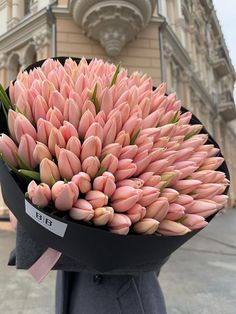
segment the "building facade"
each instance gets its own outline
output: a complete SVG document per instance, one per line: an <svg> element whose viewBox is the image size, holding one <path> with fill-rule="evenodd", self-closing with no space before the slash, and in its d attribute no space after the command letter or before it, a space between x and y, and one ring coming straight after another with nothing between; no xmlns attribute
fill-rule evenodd
<svg viewBox="0 0 236 314"><path fill-rule="evenodd" d="M211 0L188 1L184 0L131 0L111 2L102 0L60 0L56 1L44 0L0 0L0 80L3 85L7 86L11 80L15 78L19 70L36 61L52 56L97 57L114 62L121 62L130 72L139 70L152 76L155 85L163 81L167 82L168 92L176 91L178 97L183 101L183 105L192 111L200 119L217 141L222 149L230 169L232 176L229 205L235 204L236 192L236 165L233 160L236 155L236 110L233 95L233 88L236 77L216 14Z"/></svg>

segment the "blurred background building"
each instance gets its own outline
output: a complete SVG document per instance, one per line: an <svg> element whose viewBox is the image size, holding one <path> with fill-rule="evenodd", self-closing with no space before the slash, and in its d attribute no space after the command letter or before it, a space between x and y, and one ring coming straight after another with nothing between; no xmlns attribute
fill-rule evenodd
<svg viewBox="0 0 236 314"><path fill-rule="evenodd" d="M236 109L233 94L233 89L236 76L215 10L212 0L201 0L197 1L189 0L118 0L114 1L96 0L60 0L56 1L42 0L0 0L0 80L3 85L8 86L10 80L14 79L19 71L37 60L53 56L97 57L114 62L121 62L130 72L138 70L147 73L153 77L155 86L162 81L167 81L168 92L176 91L178 97L183 101L183 105L192 111L204 124L220 145L227 161L231 173L230 206L236 202L236 164L234 160L236 153ZM0 211L5 209L4 203L0 199Z"/></svg>

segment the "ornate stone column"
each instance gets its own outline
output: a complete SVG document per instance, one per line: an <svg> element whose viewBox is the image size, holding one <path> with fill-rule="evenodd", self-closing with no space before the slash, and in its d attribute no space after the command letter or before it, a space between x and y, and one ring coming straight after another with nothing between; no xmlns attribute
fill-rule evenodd
<svg viewBox="0 0 236 314"><path fill-rule="evenodd" d="M118 0L114 1L98 0L71 0L71 8L74 20L82 29L87 36L93 39L98 40L105 49L109 57L117 57L127 42L134 40L138 33L147 25L150 20L156 4L156 0Z"/></svg>

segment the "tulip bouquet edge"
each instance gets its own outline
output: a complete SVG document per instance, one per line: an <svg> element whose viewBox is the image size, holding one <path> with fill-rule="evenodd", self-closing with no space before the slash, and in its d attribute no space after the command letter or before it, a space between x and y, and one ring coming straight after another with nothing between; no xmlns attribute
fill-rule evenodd
<svg viewBox="0 0 236 314"><path fill-rule="evenodd" d="M155 235L146 235L138 236L133 234L129 234L125 236L110 233L105 230L97 228L91 228L91 226L70 221L64 219L51 214L44 209L38 208L32 204L35 209L43 214L48 216L68 225L65 235L69 237L61 237L56 234L54 234L31 218L22 210L22 200L25 199L24 195L22 191L21 200L18 205L18 209L15 210L11 194L12 188L11 184L8 185L5 183L10 177L14 180L7 166L1 161L1 177L3 184L3 195L6 200L7 205L11 208L19 220L23 222L22 224L37 241L42 241L35 230L38 229L39 234L44 234L44 238L43 242L49 246L59 250L64 251L67 255L72 257L81 258L82 251L86 253L83 261L90 265L92 259L99 255L107 256L108 249L112 254L109 256L117 256L117 259L120 263L120 267L124 267L124 262L119 259L119 255L123 252L128 253L130 246L134 246L135 250L131 250L133 255L137 257L138 255L137 243L141 242L142 246L149 245L149 249L146 253L146 257L145 261L141 258L136 261L137 265L141 265L157 259L157 255L150 256L149 253L151 247L153 244L153 249L159 246L159 249L163 249L163 254L159 255L162 259L167 257L181 245L201 230L193 231L186 235L169 236L161 235L158 237ZM80 249L77 255L73 253L76 251L76 245L67 244L74 238L76 233L75 228L80 228L81 236L84 236L83 232L87 232L88 230L89 239L86 245L81 240L79 244ZM92 263L91 268L104 272L109 268L105 262L104 257L100 257L99 262L95 262L100 265L98 266ZM98 234L101 235L102 241L107 241L107 247L104 248L104 245L99 245L97 249L94 248L94 240ZM208 134L208 143L218 147L218 145L205 129L204 127L201 133ZM225 161L217 170L224 172L229 180L229 174ZM199 120L193 116L189 124L201 124ZM117 247L119 247L118 254L115 254L113 247L114 245L113 241L117 243ZM115 264L110 265L111 269L119 268L119 263L112 262ZM205 219L209 222L212 219L216 213L215 213ZM54 244L58 243L59 237L64 248ZM40 66L44 60L37 63L35 66ZM129 265L136 262L131 258ZM163 248L164 244L169 246L167 249ZM181 106L181 111L188 111ZM61 57L65 61L67 57ZM219 151L218 156L222 156ZM226 195L228 188L224 192ZM19 208L19 204L21 204L21 209ZM68 236L68 230L71 230ZM61 60L58 56L57 60Z"/></svg>

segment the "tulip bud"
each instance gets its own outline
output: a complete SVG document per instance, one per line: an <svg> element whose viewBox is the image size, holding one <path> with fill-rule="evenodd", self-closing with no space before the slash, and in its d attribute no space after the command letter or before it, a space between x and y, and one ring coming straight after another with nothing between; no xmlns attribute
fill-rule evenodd
<svg viewBox="0 0 236 314"><path fill-rule="evenodd" d="M81 153L80 157L82 162L88 157L92 156L96 156L99 158L101 154L101 150L102 144L100 138L96 136L92 136L88 138L87 138L84 142L82 146Z"/></svg>
<svg viewBox="0 0 236 314"><path fill-rule="evenodd" d="M163 220L160 224L158 230L158 232L162 234L162 235L169 236L183 235L191 231L188 227L185 226L180 223L178 223L173 221L167 220Z"/></svg>
<svg viewBox="0 0 236 314"><path fill-rule="evenodd" d="M36 142L35 141L30 135L26 134L23 134L21 138L18 149L18 154L21 159L31 168L35 168L37 165L37 163L33 156L33 153L36 146Z"/></svg>
<svg viewBox="0 0 236 314"><path fill-rule="evenodd" d="M65 148L66 145L65 140L62 134L59 130L54 127L53 127L50 133L48 140L48 147L51 153L51 154L55 156L55 146L57 145L62 148Z"/></svg>
<svg viewBox="0 0 236 314"><path fill-rule="evenodd" d="M79 172L79 173L73 176L72 178L72 182L74 182L77 186L78 187L80 192L82 193L86 193L90 191L91 189L91 181L90 177L87 173L83 172Z"/></svg>
<svg viewBox="0 0 236 314"><path fill-rule="evenodd" d="M163 191L162 191L160 196L163 197L167 198L168 202L170 203L174 201L175 201L179 194L180 193L175 190L170 188L164 188Z"/></svg>
<svg viewBox="0 0 236 314"><path fill-rule="evenodd" d="M154 187L151 187L145 186L140 189L143 191L143 195L141 200L139 202L141 205L146 207L147 206L151 204L158 199L160 193L158 189Z"/></svg>
<svg viewBox="0 0 236 314"><path fill-rule="evenodd" d="M86 173L92 178L94 178L99 170L100 166L99 158L90 156L83 161L82 166L82 170Z"/></svg>
<svg viewBox="0 0 236 314"><path fill-rule="evenodd" d="M111 204L115 211L119 212L123 212L128 210L134 206L137 202L139 199L139 195L138 190L128 186L124 186L117 188L111 198L112 202L112 204Z"/></svg>
<svg viewBox="0 0 236 314"><path fill-rule="evenodd" d="M66 142L68 142L71 137L79 138L78 137L78 133L76 129L70 122L66 121L64 121L63 124L64 125L59 128L59 129L63 136Z"/></svg>
<svg viewBox="0 0 236 314"><path fill-rule="evenodd" d="M58 108L53 108L55 109L50 108L47 113L46 116L46 120L50 122L51 122L52 125L58 129L60 128L63 122L63 116L61 112Z"/></svg>
<svg viewBox="0 0 236 314"><path fill-rule="evenodd" d="M69 212L69 214L73 219L78 220L88 221L92 219L94 215L94 211L92 205L87 201L83 199L78 199L75 203L72 208Z"/></svg>
<svg viewBox="0 0 236 314"><path fill-rule="evenodd" d="M146 207L146 213L145 217L148 218L154 218L158 221L162 221L165 217L167 214L169 209L169 205L168 200L164 197L159 197L158 199Z"/></svg>
<svg viewBox="0 0 236 314"><path fill-rule="evenodd" d="M38 185L34 182L36 181L31 181L29 185L28 186L27 193L28 191L29 198L32 202L33 204L38 206L42 208L46 207L51 199L51 191L48 185L44 183L42 183Z"/></svg>
<svg viewBox="0 0 236 314"><path fill-rule="evenodd" d="M117 182L117 187L128 186L132 187L136 189L140 189L143 186L144 182L144 181L138 178L133 178L135 179L125 179Z"/></svg>
<svg viewBox="0 0 236 314"><path fill-rule="evenodd" d="M102 207L106 205L107 205L108 201L108 197L103 193L99 191L91 190L86 194L85 199L90 202L90 203L93 207L94 208Z"/></svg>
<svg viewBox="0 0 236 314"><path fill-rule="evenodd" d="M40 142L45 144L46 146L48 143L48 141L50 133L53 128L53 125L48 121L44 120L40 118L37 122L37 140Z"/></svg>
<svg viewBox="0 0 236 314"><path fill-rule="evenodd" d="M46 119L46 114L48 110L48 105L45 100L41 95L38 95L34 98L32 110L33 114L34 120L35 121L37 122L40 118L45 119Z"/></svg>
<svg viewBox="0 0 236 314"><path fill-rule="evenodd" d="M33 153L33 157L36 163L40 164L41 161L45 158L49 159L50 161L52 158L50 151L49 151L47 146L42 143L38 142L37 143L34 149Z"/></svg>
<svg viewBox="0 0 236 314"><path fill-rule="evenodd" d="M129 217L123 214L120 214L114 213L112 220L108 223L109 230L113 233L115 233L121 235L127 235L129 231L129 227L131 226L131 221Z"/></svg>
<svg viewBox="0 0 236 314"><path fill-rule="evenodd" d="M203 228L208 225L208 222L202 217L197 215L191 214L186 214L182 220L181 223L185 226L192 230L200 229Z"/></svg>
<svg viewBox="0 0 236 314"><path fill-rule="evenodd" d="M80 160L74 153L70 151L65 149L61 149L58 158L58 167L61 177L65 178L67 180L71 180L71 178L75 175L80 172L81 168L81 164Z"/></svg>
<svg viewBox="0 0 236 314"><path fill-rule="evenodd" d="M112 207L99 207L94 210L94 215L93 220L92 220L95 225L100 226L105 225L110 221L112 220L114 213L114 211Z"/></svg>
<svg viewBox="0 0 236 314"><path fill-rule="evenodd" d="M60 179L60 174L57 165L52 161L46 158L45 158L41 161L40 166L40 176L41 182L48 184L50 186L51 186L57 181Z"/></svg>
<svg viewBox="0 0 236 314"><path fill-rule="evenodd" d="M62 181L58 181L53 185L52 190L52 198L55 204L55 207L59 210L63 211L70 210L76 202L78 198L79 194L79 191L75 183L71 182L67 183L65 183Z"/></svg>
<svg viewBox="0 0 236 314"><path fill-rule="evenodd" d="M110 144L106 146L102 149L102 156L106 155L111 154L117 157L118 158L120 154L122 147L121 145L117 143L112 143L114 144Z"/></svg>
<svg viewBox="0 0 236 314"><path fill-rule="evenodd" d="M137 203L138 204L136 204L131 208L127 211L127 216L129 217L133 224L134 223L135 223L139 221L144 218L144 217L146 213L146 208Z"/></svg>
<svg viewBox="0 0 236 314"><path fill-rule="evenodd" d="M114 142L119 144L124 147L125 146L129 145L130 141L130 137L129 133L128 133L123 130L119 132Z"/></svg>
<svg viewBox="0 0 236 314"><path fill-rule="evenodd" d="M22 135L27 134L31 136L35 141L36 139L36 131L32 124L30 122L23 114L19 113L18 113L15 120L14 127L14 132L17 142L19 143L21 139Z"/></svg>
<svg viewBox="0 0 236 314"><path fill-rule="evenodd" d="M102 159L101 163L101 167L105 169L105 170L114 174L116 171L118 167L118 162L119 162L117 157L112 154L108 154Z"/></svg>
<svg viewBox="0 0 236 314"><path fill-rule="evenodd" d="M17 167L18 165L18 163L16 157L17 151L17 147L11 138L4 134L1 134L0 137L0 152L3 156L3 159L11 166Z"/></svg>
<svg viewBox="0 0 236 314"><path fill-rule="evenodd" d="M79 130L79 136L80 138L84 138L85 135L90 125L94 122L94 118L92 114L88 109L82 116L79 123L79 127L78 132Z"/></svg>
<svg viewBox="0 0 236 314"><path fill-rule="evenodd" d="M85 140L91 136L94 136L99 138L102 143L103 143L103 129L101 125L99 123L95 122L91 124L86 132L85 136Z"/></svg>
<svg viewBox="0 0 236 314"><path fill-rule="evenodd" d="M71 151L72 152L78 157L80 156L81 148L81 144L79 138L78 138L75 136L71 136L68 141L66 147L66 149Z"/></svg>
<svg viewBox="0 0 236 314"><path fill-rule="evenodd" d="M122 159L124 160L119 160L117 169L115 173L115 177L117 181L125 179L130 177L136 172L137 168L137 167L132 161L132 159Z"/></svg>
<svg viewBox="0 0 236 314"><path fill-rule="evenodd" d="M151 218L144 218L144 219L138 222L133 225L133 228L135 232L140 234L147 235L155 233L157 231L159 224L160 223L156 220Z"/></svg>
<svg viewBox="0 0 236 314"><path fill-rule="evenodd" d="M110 177L102 175L95 178L93 182L93 189L96 190L103 192L103 193L109 197L113 194L116 189L116 185L114 181Z"/></svg>

